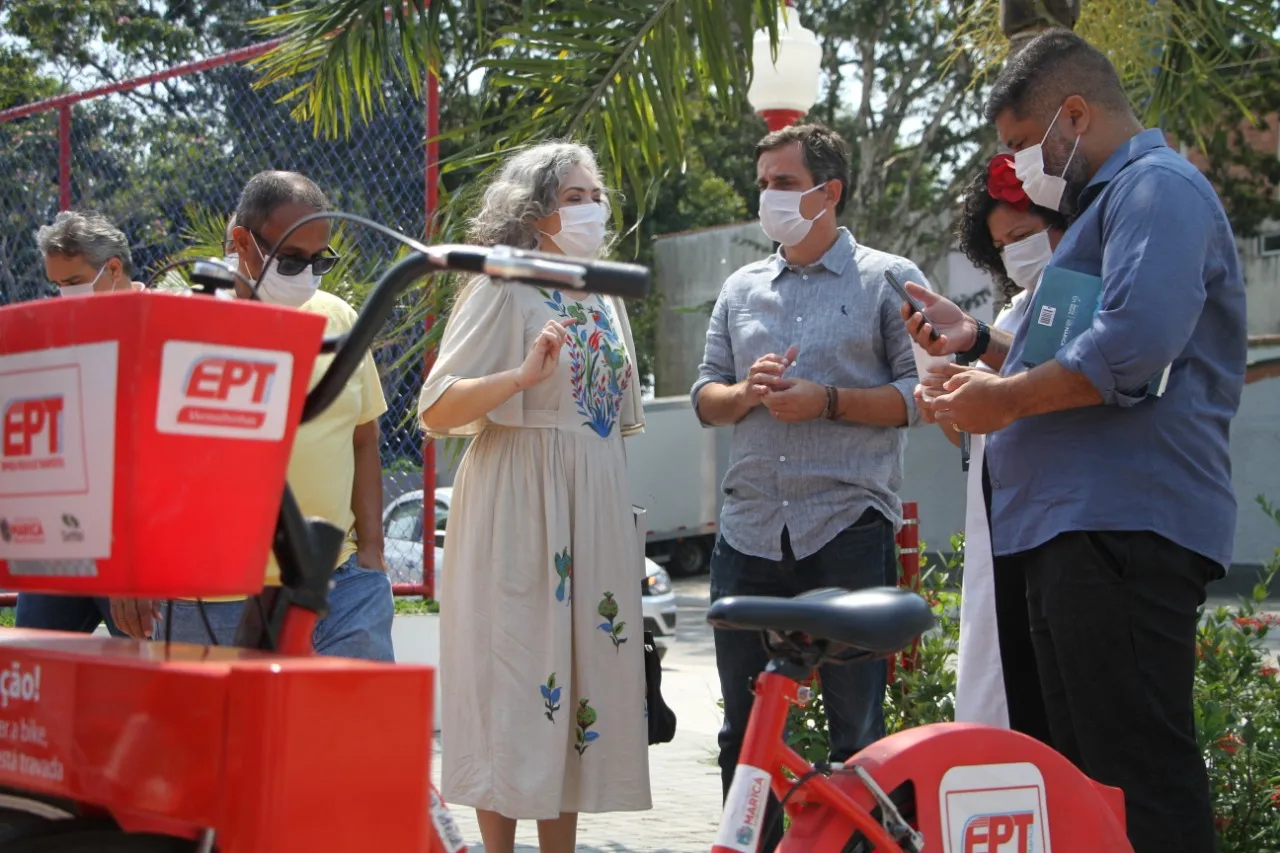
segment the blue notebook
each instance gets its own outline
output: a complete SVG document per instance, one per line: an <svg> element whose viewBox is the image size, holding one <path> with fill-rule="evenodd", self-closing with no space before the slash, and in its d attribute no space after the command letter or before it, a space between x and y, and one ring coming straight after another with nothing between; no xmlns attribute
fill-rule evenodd
<svg viewBox="0 0 1280 853"><path fill-rule="evenodd" d="M1044 272L1035 292L1030 311L1029 325L1022 357L1023 364L1029 368L1053 360L1062 348L1092 324L1094 318L1100 307L1103 285L1100 277L1056 267L1047 267ZM1166 390L1171 364L1150 381L1147 391L1148 396L1160 397Z"/></svg>

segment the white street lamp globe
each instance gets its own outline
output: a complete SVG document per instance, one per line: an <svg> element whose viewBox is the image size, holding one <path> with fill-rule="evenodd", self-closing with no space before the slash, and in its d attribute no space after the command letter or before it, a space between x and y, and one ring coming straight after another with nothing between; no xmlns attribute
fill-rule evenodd
<svg viewBox="0 0 1280 853"><path fill-rule="evenodd" d="M822 56L822 48L814 33L801 24L796 10L788 4L779 10L779 36L776 63L773 59L768 29L758 30L753 39L753 77L747 96L752 108L765 119L772 131L793 123L810 110L817 98Z"/></svg>

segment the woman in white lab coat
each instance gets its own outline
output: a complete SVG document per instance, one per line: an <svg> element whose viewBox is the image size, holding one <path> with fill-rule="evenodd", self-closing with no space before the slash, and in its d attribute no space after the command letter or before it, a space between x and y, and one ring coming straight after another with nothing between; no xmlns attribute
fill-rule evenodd
<svg viewBox="0 0 1280 853"><path fill-rule="evenodd" d="M1049 742L1033 648L1030 644L1024 578L997 576L994 570L988 512L989 489L984 491L984 436L971 436L971 460L968 474L965 537L965 558L961 609L956 720L1010 728ZM967 187L957 228L958 246L975 266L992 275L997 313L994 326L1014 332L1032 298L1034 289L1067 225L1062 214L1031 204L1014 172L1011 155L997 155ZM954 430L942 429L950 442L960 442Z"/></svg>

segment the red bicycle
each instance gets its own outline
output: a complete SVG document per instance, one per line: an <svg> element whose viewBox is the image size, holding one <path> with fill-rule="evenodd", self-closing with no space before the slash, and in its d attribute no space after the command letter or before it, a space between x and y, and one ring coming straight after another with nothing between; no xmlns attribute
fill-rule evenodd
<svg viewBox="0 0 1280 853"><path fill-rule="evenodd" d="M707 619L719 628L761 631L773 658L754 684L755 703L712 853L756 853L764 829L769 790L777 796L790 825L778 849L783 853L1079 853L1129 853L1122 791L1091 781L1062 756L1033 738L1008 730L961 723L927 725L885 737L844 763L810 764L783 742L790 706L809 701L809 687L802 686L818 665L891 658L935 625L925 599L907 590L884 588L854 592L827 588L790 599L746 596L724 598L710 605Z"/></svg>

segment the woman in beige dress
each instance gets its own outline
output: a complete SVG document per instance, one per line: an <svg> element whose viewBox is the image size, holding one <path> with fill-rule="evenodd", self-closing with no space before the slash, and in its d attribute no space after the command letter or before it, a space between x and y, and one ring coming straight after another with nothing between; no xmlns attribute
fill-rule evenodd
<svg viewBox="0 0 1280 853"><path fill-rule="evenodd" d="M543 853L571 853L575 847L577 814L650 809L641 601L642 552L630 505L623 437L642 431L643 422L631 331L621 299L477 279L460 292L444 333L440 354L420 396L419 413L429 435L474 437L456 476L445 558L441 624L443 796L448 803L476 807L485 849L491 853L512 852L517 819L536 819ZM548 142L512 156L485 195L482 210L471 224L470 241L482 245L507 245L593 258L603 245L608 207L593 154L580 145Z"/></svg>

